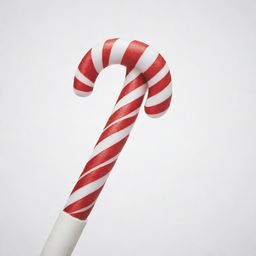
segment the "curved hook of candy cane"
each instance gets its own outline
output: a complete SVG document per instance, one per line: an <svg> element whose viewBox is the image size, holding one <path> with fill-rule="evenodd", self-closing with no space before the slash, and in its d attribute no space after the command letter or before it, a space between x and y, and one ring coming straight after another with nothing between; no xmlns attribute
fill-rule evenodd
<svg viewBox="0 0 256 256"><path fill-rule="evenodd" d="M114 39L110 39L88 51L80 63L77 70L74 80L74 91L79 96L87 96L91 94L95 82L101 70L110 65L115 64L120 64L126 66L127 69L126 74L126 84L127 84L138 76L138 72L143 76L148 88L148 94L145 106L145 112L151 117L158 117L163 115L170 105L172 94L172 87L170 71L164 59L161 55L146 44L137 40L131 41L127 41L116 38Z"/></svg>

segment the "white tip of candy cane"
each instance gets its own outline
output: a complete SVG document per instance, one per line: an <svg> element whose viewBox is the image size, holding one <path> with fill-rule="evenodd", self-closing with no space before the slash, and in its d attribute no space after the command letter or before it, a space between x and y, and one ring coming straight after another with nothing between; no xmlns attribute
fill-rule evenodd
<svg viewBox="0 0 256 256"><path fill-rule="evenodd" d="M47 241L40 256L70 256L79 238L86 223L86 220L84 221L75 218L64 212L61 212Z"/></svg>
<svg viewBox="0 0 256 256"><path fill-rule="evenodd" d="M85 97L89 96L92 92L91 90L91 92L87 92L81 91L74 89L74 93L78 96L81 97Z"/></svg>

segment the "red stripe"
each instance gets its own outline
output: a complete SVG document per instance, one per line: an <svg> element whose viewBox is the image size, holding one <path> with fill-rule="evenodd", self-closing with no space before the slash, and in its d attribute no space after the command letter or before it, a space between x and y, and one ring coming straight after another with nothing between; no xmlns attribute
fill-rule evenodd
<svg viewBox="0 0 256 256"><path fill-rule="evenodd" d="M102 58L103 68L107 67L109 65L109 61L111 50L116 40L118 40L118 38L113 38L115 39L112 39L105 41L102 52Z"/></svg>
<svg viewBox="0 0 256 256"><path fill-rule="evenodd" d="M132 112L141 106L142 100L143 102L144 95L127 104L115 111L110 117L105 127L109 126L111 123L120 118L123 117Z"/></svg>
<svg viewBox="0 0 256 256"><path fill-rule="evenodd" d="M126 74L130 74L128 73L133 69L137 62L148 46L147 44L135 40L130 43L125 52L122 59L121 64L126 66L127 68Z"/></svg>
<svg viewBox="0 0 256 256"><path fill-rule="evenodd" d="M89 92L93 90L93 87L87 85L83 83L75 77L74 78L74 88L77 90L85 92Z"/></svg>
<svg viewBox="0 0 256 256"><path fill-rule="evenodd" d="M171 100L172 96L169 97L164 101L159 104L149 107L145 107L145 111L146 113L151 115L156 114L158 114L164 111L169 107Z"/></svg>
<svg viewBox="0 0 256 256"><path fill-rule="evenodd" d="M81 73L87 77L87 78L93 82L95 82L96 79L98 75L98 73L95 68L93 63L91 54L91 50L89 50L83 58L78 67Z"/></svg>
<svg viewBox="0 0 256 256"><path fill-rule="evenodd" d="M86 220L93 208L93 206L87 210L83 212L77 213L69 213L70 215L81 220Z"/></svg>
<svg viewBox="0 0 256 256"><path fill-rule="evenodd" d="M104 130L96 144L97 145L103 140L109 136L121 130L126 128L132 124L133 123L134 123L137 117L137 115L134 116L129 118L127 118L116 123L112 125L108 128L105 130Z"/></svg>
<svg viewBox="0 0 256 256"><path fill-rule="evenodd" d="M151 87L150 86L149 93L148 98L149 98L157 94L165 88L170 84L171 80L170 72L168 72L161 80Z"/></svg>
<svg viewBox="0 0 256 256"><path fill-rule="evenodd" d="M120 101L122 98L135 89L141 86L146 83L144 76L141 74L138 75L138 76L124 87L121 92L116 103Z"/></svg>
<svg viewBox="0 0 256 256"><path fill-rule="evenodd" d="M153 77L163 68L166 63L166 62L163 57L159 54L155 61L154 62L143 74L146 79L149 80Z"/></svg>
<svg viewBox="0 0 256 256"><path fill-rule="evenodd" d="M71 193L71 194L73 193L80 188L101 178L111 171L116 161L116 160L111 163L97 169L92 172L89 173L80 179L79 180L76 184L74 188Z"/></svg>
<svg viewBox="0 0 256 256"><path fill-rule="evenodd" d="M129 135L126 136L126 137L115 144L104 150L88 161L81 175L80 176L84 175L87 172L91 169L108 160L119 154L128 138Z"/></svg>
<svg viewBox="0 0 256 256"><path fill-rule="evenodd" d="M68 213L73 213L71 212L77 211L88 206L94 202L96 200L104 185L98 189L97 190L82 198L76 201L65 208L64 211Z"/></svg>

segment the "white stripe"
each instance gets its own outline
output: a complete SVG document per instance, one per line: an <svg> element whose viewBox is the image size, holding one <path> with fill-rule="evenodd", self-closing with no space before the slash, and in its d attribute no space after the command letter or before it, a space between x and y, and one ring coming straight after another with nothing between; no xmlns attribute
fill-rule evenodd
<svg viewBox="0 0 256 256"><path fill-rule="evenodd" d="M102 43L96 46L97 47L92 48L91 54L92 58L92 61L97 72L100 73L101 70L103 69L102 54L104 43Z"/></svg>
<svg viewBox="0 0 256 256"><path fill-rule="evenodd" d="M150 87L154 85L158 82L169 72L169 69L166 63L165 66L153 77L147 82L148 86Z"/></svg>
<svg viewBox="0 0 256 256"><path fill-rule="evenodd" d="M94 192L98 189L103 186L107 179L109 175L109 173L107 174L101 178L95 181L84 186L77 190L73 193L71 194L65 207L66 207L84 197Z"/></svg>
<svg viewBox="0 0 256 256"><path fill-rule="evenodd" d="M153 50L149 47L147 47L144 52L139 59L135 66L135 69L137 69L141 72L145 72L154 62L157 58L159 54L159 53Z"/></svg>
<svg viewBox="0 0 256 256"><path fill-rule="evenodd" d="M77 95L81 97L85 97L91 94L92 92L93 91L86 92L78 90L74 88L74 93Z"/></svg>
<svg viewBox="0 0 256 256"><path fill-rule="evenodd" d="M89 209L94 206L94 205L96 201L93 202L93 203L88 206L76 211L75 211L70 214L73 214L83 212Z"/></svg>
<svg viewBox="0 0 256 256"><path fill-rule="evenodd" d="M119 39L115 41L112 47L109 60L109 65L114 64L120 64L123 56L125 52L131 41L124 40L120 39Z"/></svg>
<svg viewBox="0 0 256 256"><path fill-rule="evenodd" d="M108 129L108 128L114 124L123 120L131 117L134 116L139 113L140 107L138 108L132 112L127 115L120 118L109 124L104 130Z"/></svg>
<svg viewBox="0 0 256 256"><path fill-rule="evenodd" d="M95 147L93 152L90 158L91 159L102 151L106 149L120 141L127 136L130 132L132 128L133 124L111 135L105 139L103 140Z"/></svg>
<svg viewBox="0 0 256 256"><path fill-rule="evenodd" d="M88 86L93 87L94 83L81 73L79 69L77 69L75 76L79 81L87 85Z"/></svg>
<svg viewBox="0 0 256 256"><path fill-rule="evenodd" d="M117 154L117 155L110 159L106 161L105 162L98 165L91 169L87 172L85 173L81 176L80 177L79 179L82 179L83 177L97 169L102 167L113 162L114 161L118 158L119 154Z"/></svg>
<svg viewBox="0 0 256 256"><path fill-rule="evenodd" d="M114 112L120 108L131 102L140 97L144 95L146 91L147 88L145 84L133 90L126 95L118 101L114 108Z"/></svg>
<svg viewBox="0 0 256 256"><path fill-rule="evenodd" d="M172 88L171 83L161 91L155 95L147 99L145 106L148 107L156 105L162 102L167 99L167 98L171 96L172 92Z"/></svg>

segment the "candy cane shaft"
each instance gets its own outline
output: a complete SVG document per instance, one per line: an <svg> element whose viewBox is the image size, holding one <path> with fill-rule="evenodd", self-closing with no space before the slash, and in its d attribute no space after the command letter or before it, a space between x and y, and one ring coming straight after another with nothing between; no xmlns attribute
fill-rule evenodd
<svg viewBox="0 0 256 256"><path fill-rule="evenodd" d="M102 190L111 170L114 166L119 155L128 138L138 114L146 91L149 86L148 100L147 98L145 109L148 114L154 117L163 114L170 105L171 97L171 76L165 62L161 56L150 49L146 44L136 41L127 42L120 39L112 39L106 41L104 44L94 48L87 53L81 62L77 71L74 82L75 92L81 96L86 96L92 91L92 87L100 71L105 67L111 64L124 64L127 68L127 73L123 88L118 98L112 113L105 126L103 131L94 148L93 152L71 194L48 239L41 255L44 256L70 256L79 238L88 217L95 204L97 198Z"/></svg>
<svg viewBox="0 0 256 256"><path fill-rule="evenodd" d="M48 239L48 240L41 255L44 256L70 256L79 238L86 223L86 220L81 220L72 216L71 214L68 214L64 211L60 213L60 214ZM127 140L129 134L124 137L120 138L120 143L115 145L112 150L110 150L105 153L104 157L113 161L103 167L104 171L105 172L112 168L116 161L116 159L112 159L113 155L119 154L119 153ZM99 142L103 136L105 137L107 133L112 133L122 128L125 123L131 123L128 129L130 130L132 126L132 121L134 122L137 117L138 113L129 117L123 122L118 122L115 126L111 125L109 129L105 129L98 141ZM132 113L135 106L136 105L130 104L126 107L127 111ZM136 79L134 83L130 83L129 87L137 86L134 84L139 81L141 84L141 79ZM142 95L137 104L136 109L139 108L143 99ZM109 123L113 117L111 116L106 124L106 127L109 126ZM84 171L80 177L79 181L83 180ZM100 188L96 193L96 196L100 192L104 184ZM90 211L86 211L81 213L88 215ZM94 175L93 170L91 173ZM92 206L88 209L91 210ZM90 202L86 203L90 205ZM74 189L78 186L77 184ZM147 88L142 88L145 90ZM109 154L108 157L106 154ZM96 200L93 194L94 199ZM81 218L84 219L84 216Z"/></svg>

